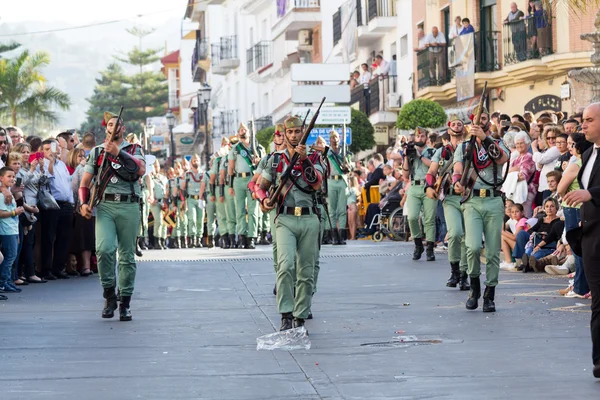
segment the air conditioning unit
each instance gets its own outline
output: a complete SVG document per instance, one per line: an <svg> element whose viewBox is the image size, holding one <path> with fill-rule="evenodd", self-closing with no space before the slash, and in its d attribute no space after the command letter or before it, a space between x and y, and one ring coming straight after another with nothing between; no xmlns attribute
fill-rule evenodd
<svg viewBox="0 0 600 400"><path fill-rule="evenodd" d="M313 50L312 39L312 31L310 30L300 30L298 34L298 50L301 51L307 51L309 52Z"/></svg>
<svg viewBox="0 0 600 400"><path fill-rule="evenodd" d="M387 103L388 109L393 110L399 110L402 106L402 95L398 93L389 93L387 96Z"/></svg>

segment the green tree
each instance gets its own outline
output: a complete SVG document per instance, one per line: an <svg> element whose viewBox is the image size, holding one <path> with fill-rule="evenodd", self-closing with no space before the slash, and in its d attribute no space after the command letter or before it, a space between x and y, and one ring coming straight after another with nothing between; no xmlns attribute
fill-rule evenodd
<svg viewBox="0 0 600 400"><path fill-rule="evenodd" d="M147 117L158 116L165 114L168 100L168 87L164 75L157 71L150 71L145 68L160 59L161 48L142 50L142 38L154 31L134 28L127 31L140 39L140 44L125 55L114 58L118 61L109 65L96 80L96 86L91 97L86 100L91 104L86 114L87 118L81 127L81 131L91 131L102 137L104 130L102 126L103 115L105 111L117 112L121 104L124 108L123 116L127 130L131 132L140 132ZM122 65L126 65L139 67L139 72L128 75Z"/></svg>
<svg viewBox="0 0 600 400"><path fill-rule="evenodd" d="M437 128L441 126L446 122L447 118L445 111L438 103L430 100L418 99L409 102L404 105L399 112L396 125L398 129L407 130L412 130L418 127L431 128Z"/></svg>
<svg viewBox="0 0 600 400"><path fill-rule="evenodd" d="M50 63L50 56L44 52L39 52L31 54L26 50L14 59L0 59L0 108L0 116L9 117L13 125L17 125L19 117L48 122L58 122L58 117L53 107L57 107L63 110L68 110L71 104L69 96L58 89L47 85L41 69Z"/></svg>
<svg viewBox="0 0 600 400"><path fill-rule="evenodd" d="M259 144L265 148L267 152L269 152L270 146L275 130L275 126L271 126L263 129L256 133L256 140L257 140Z"/></svg>
<svg viewBox="0 0 600 400"><path fill-rule="evenodd" d="M360 151L370 149L375 146L374 129L366 114L358 110L351 109L351 122L349 126L352 130L352 143L349 148L350 152L357 153Z"/></svg>
<svg viewBox="0 0 600 400"><path fill-rule="evenodd" d="M8 52L20 47L20 44L15 42L13 42L9 44L1 44L0 42L0 60L2 57L2 53Z"/></svg>

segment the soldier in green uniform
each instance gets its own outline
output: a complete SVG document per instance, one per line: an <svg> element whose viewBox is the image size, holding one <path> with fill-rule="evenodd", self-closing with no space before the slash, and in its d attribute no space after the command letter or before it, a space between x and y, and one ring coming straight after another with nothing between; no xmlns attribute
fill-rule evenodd
<svg viewBox="0 0 600 400"><path fill-rule="evenodd" d="M159 161L157 159L153 165L154 170L151 175L153 190L153 196L154 202L150 204L150 210L153 214L154 222L153 233L154 231L154 249L161 250L166 250L166 245L167 227L163 220L162 210L168 195L168 189L167 191L168 182L167 178L160 173L161 169Z"/></svg>
<svg viewBox="0 0 600 400"><path fill-rule="evenodd" d="M138 245L141 250L147 250L150 248L150 244L148 241L148 224L149 208L149 204L153 198L151 194L153 191L152 179L151 181L150 175L147 170L147 173L140 179L141 191L141 207L142 211L140 229L138 240ZM146 169L150 169L153 167L151 165Z"/></svg>
<svg viewBox="0 0 600 400"><path fill-rule="evenodd" d="M189 225L190 247L202 248L202 239L204 232L204 202L201 198L200 194L201 184L203 178L203 174L200 170L200 156L196 154L191 158L191 169L185 174L184 185L184 189L186 193L187 201L187 213Z"/></svg>
<svg viewBox="0 0 600 400"><path fill-rule="evenodd" d="M260 184L256 186L255 195L266 213L277 206L276 232L277 248L277 298L278 312L283 316L280 331L302 326L310 311L314 279L314 264L318 249L319 225L318 211L315 205L315 194L322 184L322 166L312 161L320 159L318 155L307 157L306 145L299 145L302 134L302 120L297 117L289 117L284 124L287 150L277 152L281 156L277 168L265 168L262 173ZM300 157L293 167L294 171L275 204L270 204L267 193L272 184L281 184L280 177L289 166L290 161L296 152ZM296 278L294 297L294 274Z"/></svg>
<svg viewBox="0 0 600 400"><path fill-rule="evenodd" d="M203 175L200 190L200 199L205 202L205 210L207 222L207 237L206 244L208 248L214 248L214 236L217 218L217 210L214 193L214 187L210 183L211 178L210 173L215 157L211 157L207 170Z"/></svg>
<svg viewBox="0 0 600 400"><path fill-rule="evenodd" d="M334 129L330 133L330 148L327 154L327 158L331 167L331 173L327 180L327 194L329 214L332 226L331 235L334 245L345 245L347 238L346 223L347 225L347 207L346 190L348 186L346 173L347 174L350 168L349 155L342 154L340 146L340 136Z"/></svg>
<svg viewBox="0 0 600 400"><path fill-rule="evenodd" d="M470 278L471 288L466 308L472 311L478 307L478 300L481 296L480 279L480 256L482 244L482 237L485 237L486 271L483 312L495 312L494 300L499 271L499 254L501 246L501 231L504 215L504 207L502 194L499 189L501 185L503 166L509 159L510 152L502 142L492 138L490 128L490 117L487 110L482 110L480 124L471 126L470 134L475 136L476 140L471 154L466 154L467 142L457 148L454 154L454 173L453 178L454 190L465 197L469 194L468 199L462 204L465 224L465 243L467 251L468 274ZM467 157L472 157L472 168L468 171L463 171L464 163ZM469 174L469 182L465 188L460 183L463 172Z"/></svg>
<svg viewBox="0 0 600 400"><path fill-rule="evenodd" d="M184 194L185 187L184 180L182 177L182 169L180 164L176 166L174 174L168 182L168 187L170 210L175 213L176 219L176 225L172 230L172 234L171 236L176 238L172 242L173 248L178 249L183 248L187 248L186 240L188 228L187 226L186 201Z"/></svg>
<svg viewBox="0 0 600 400"><path fill-rule="evenodd" d="M228 189L231 195L235 197L235 202L238 233L240 236L241 248L251 249L255 249L255 242L258 231L258 204L252 197L247 187L253 175L260 158L261 152L257 149L252 150L247 127L241 122L238 132L239 142L229 151L228 166L228 173L230 180Z"/></svg>
<svg viewBox="0 0 600 400"><path fill-rule="evenodd" d="M217 200L217 184L219 177L219 167L223 156L227 154L228 150L229 140L228 138L222 138L221 147L212 162L212 165L209 174L209 193L213 194L209 196L209 200L214 202L216 207L216 212L219 230L220 242L222 248L226 247L224 243L229 241L227 229L227 217L224 202L220 202L221 195Z"/></svg>
<svg viewBox="0 0 600 400"><path fill-rule="evenodd" d="M229 189L231 184L230 177L227 172L229 164L229 152L224 156L222 157L219 169L220 177L219 181L221 192L220 201L225 204L227 227L227 234L225 244L225 248L236 248L237 220L235 198ZM238 143L238 139L236 135L229 138L229 147L230 147ZM228 189L224 189L226 185Z"/></svg>
<svg viewBox="0 0 600 400"><path fill-rule="evenodd" d="M418 128L415 132L415 137L414 142L409 142L405 150L405 155L403 163L403 174L406 181L410 181L410 186L407 195L406 206L408 209L408 220L410 231L415 243L415 250L413 256L413 260L419 260L424 250L423 241L423 234L419 220L420 213L423 212L423 222L427 244L427 261L435 261L434 249L436 236L436 223L435 223L437 204L437 200L433 200L427 197L425 193L425 178L431 163L431 159L435 150L426 145L427 135L427 131L422 128Z"/></svg>
<svg viewBox="0 0 600 400"><path fill-rule="evenodd" d="M92 217L92 209L89 204L92 179L97 175L100 190L96 191L96 199L92 199L93 203L98 201L96 216L96 252L98 259L98 268L106 302L102 314L102 318L112 318L117 307L117 298L116 293L117 279L115 275L116 255L118 249L118 284L121 296L119 311L121 321L130 321L132 317L130 309L130 302L134 289L136 266L134 253L140 222L140 199L141 191L139 179L145 172L144 156L140 146L124 141L125 127L122 121L112 114L106 112L104 118L107 134L112 136L110 140L92 150L89 155L79 189L79 200L81 205L81 214L88 219Z"/></svg>
<svg viewBox="0 0 600 400"><path fill-rule="evenodd" d="M463 141L464 124L457 115L451 115L448 124L448 133L450 137L450 144L437 149L431 160L431 164L426 177L426 195L433 200L441 200L448 229L448 257L451 267L451 275L446 284L447 287L458 287L463 291L470 289L468 282L466 250L464 238L464 223L460 201L461 196L455 193L452 184L453 167L454 163L453 156L456 149ZM438 192L434 189L437 174L439 186Z"/></svg>

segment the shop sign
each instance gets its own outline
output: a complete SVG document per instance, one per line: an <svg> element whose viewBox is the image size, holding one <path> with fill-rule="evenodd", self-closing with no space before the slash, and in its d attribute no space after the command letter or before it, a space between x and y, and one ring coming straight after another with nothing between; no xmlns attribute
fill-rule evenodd
<svg viewBox="0 0 600 400"><path fill-rule="evenodd" d="M542 95L534 98L530 101L524 106L524 110L532 112L534 114L544 111L550 111L557 112L562 109L562 101L560 97L553 95Z"/></svg>

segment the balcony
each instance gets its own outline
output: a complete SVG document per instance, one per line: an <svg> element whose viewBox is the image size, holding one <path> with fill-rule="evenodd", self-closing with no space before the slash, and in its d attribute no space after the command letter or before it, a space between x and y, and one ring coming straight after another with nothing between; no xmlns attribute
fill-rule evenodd
<svg viewBox="0 0 600 400"><path fill-rule="evenodd" d="M232 70L240 66L240 60L238 54L237 36L228 36L226 37L221 37L219 42L211 44L211 64L212 72L219 75L225 75Z"/></svg>
<svg viewBox="0 0 600 400"><path fill-rule="evenodd" d="M212 136L213 138L217 138L223 136L224 136L222 124L222 118L220 113L218 114L215 113L212 118Z"/></svg>
<svg viewBox="0 0 600 400"><path fill-rule="evenodd" d="M402 99L398 92L398 82L396 76L380 76L372 80L369 84L364 86L360 85L354 88L351 93L351 105L358 104L358 109L367 114L372 125L392 125L396 123L397 117L397 111L402 107Z"/></svg>
<svg viewBox="0 0 600 400"><path fill-rule="evenodd" d="M505 66L514 64L530 60L540 59L545 56L552 54L552 25L542 16L535 16L523 20L513 21L504 25L503 32L503 57Z"/></svg>
<svg viewBox="0 0 600 400"><path fill-rule="evenodd" d="M256 119L254 122L255 122L255 132L259 132L264 129L270 127L274 125L273 122L272 116L267 116ZM250 120L248 125L249 127L251 126L251 122Z"/></svg>
<svg viewBox="0 0 600 400"><path fill-rule="evenodd" d="M357 11L358 35L359 45L365 45L383 37L386 33L390 32L397 27L398 21L396 9L396 4L395 0L356 0L357 4L356 13Z"/></svg>
<svg viewBox="0 0 600 400"><path fill-rule="evenodd" d="M285 33L286 40L297 40L299 31L303 29L312 29L318 26L321 21L320 5L321 0L278 0L276 10L276 21L272 29L272 38L274 39Z"/></svg>
<svg viewBox="0 0 600 400"><path fill-rule="evenodd" d="M247 50L247 70L248 76L254 83L263 83L268 79L269 73L267 72L273 65L272 41L260 41L252 47Z"/></svg>
<svg viewBox="0 0 600 400"><path fill-rule="evenodd" d="M221 113L221 119L222 135L227 136L235 135L239 126L238 110L226 110Z"/></svg>
<svg viewBox="0 0 600 400"><path fill-rule="evenodd" d="M208 71L210 64L208 60L208 39L204 38L200 39L200 31L196 31L196 43L193 51L191 69L192 67L192 76L194 82L200 82L202 78L206 71Z"/></svg>

